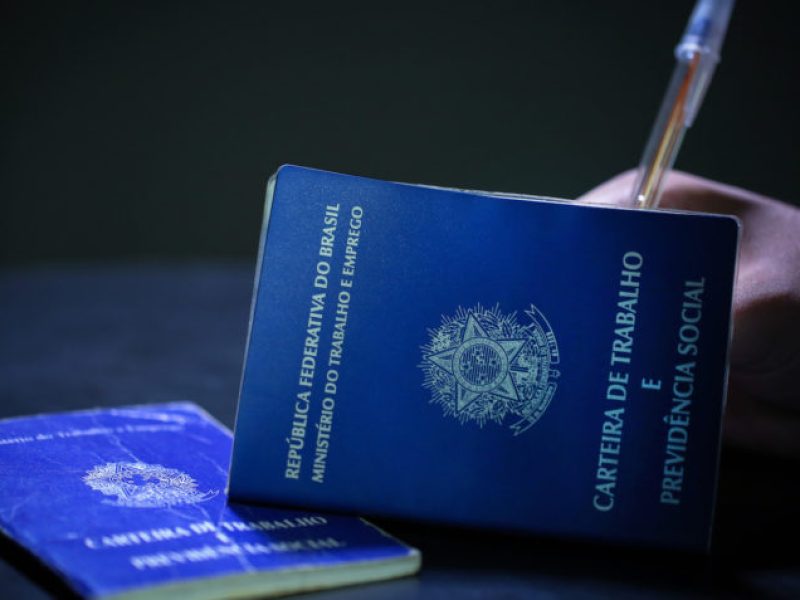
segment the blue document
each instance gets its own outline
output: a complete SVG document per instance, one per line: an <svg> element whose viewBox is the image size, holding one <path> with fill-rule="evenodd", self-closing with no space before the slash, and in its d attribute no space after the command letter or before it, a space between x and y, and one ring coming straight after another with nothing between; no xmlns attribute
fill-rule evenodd
<svg viewBox="0 0 800 600"><path fill-rule="evenodd" d="M708 547L714 506L738 235L738 221L725 216L625 209L399 184L288 166L270 180L235 439L229 492L234 498L545 534L698 550Z"/></svg>
<svg viewBox="0 0 800 600"><path fill-rule="evenodd" d="M88 598L161 598L188 597L196 599L262 596L335 586L413 573L419 566L419 552L406 546L359 518L227 504L225 491L231 447L231 434L193 403L178 403L36 416L0 421L0 527L4 534L27 549L66 581L77 593Z"/></svg>

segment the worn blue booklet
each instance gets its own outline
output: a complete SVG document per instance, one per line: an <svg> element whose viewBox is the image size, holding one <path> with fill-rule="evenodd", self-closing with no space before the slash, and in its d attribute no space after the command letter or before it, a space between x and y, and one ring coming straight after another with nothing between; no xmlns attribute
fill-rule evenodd
<svg viewBox="0 0 800 600"><path fill-rule="evenodd" d="M400 184L288 166L280 169L269 185L235 439L230 488L234 498L555 535L696 550L707 548L713 515L738 237L738 221L727 216L614 208Z"/></svg>
<svg viewBox="0 0 800 600"><path fill-rule="evenodd" d="M0 530L61 576L72 589L86 598L170 598L179 596L195 599L267 596L388 578L412 573L418 569L421 555L360 518L232 504L226 504L226 487L231 448L231 433L193 403L176 403L34 416L0 421Z"/></svg>

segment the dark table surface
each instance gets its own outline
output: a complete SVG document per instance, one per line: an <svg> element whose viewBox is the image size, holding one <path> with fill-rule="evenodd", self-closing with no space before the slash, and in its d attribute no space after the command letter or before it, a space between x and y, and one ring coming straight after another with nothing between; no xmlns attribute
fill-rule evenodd
<svg viewBox="0 0 800 600"><path fill-rule="evenodd" d="M251 293L253 265L237 263L189 264L126 264L122 263L25 267L0 270L0 417L107 406L189 400L199 403L229 427L233 425ZM713 546L710 556L698 557L465 530L377 519L377 523L423 551L423 569L418 577L308 595L307 598L406 598L703 597L711 596L800 598L800 461L754 454L724 447ZM48 598L63 591L47 573L9 544L0 545L0 596L11 598Z"/></svg>

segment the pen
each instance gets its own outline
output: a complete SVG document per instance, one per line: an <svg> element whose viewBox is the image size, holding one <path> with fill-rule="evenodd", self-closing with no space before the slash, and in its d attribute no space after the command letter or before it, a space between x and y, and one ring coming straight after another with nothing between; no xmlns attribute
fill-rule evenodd
<svg viewBox="0 0 800 600"><path fill-rule="evenodd" d="M649 208L657 207L666 173L671 169L686 130L692 125L720 57L720 51L735 0L698 0L695 6L684 34L675 50L677 63L641 160L632 196L634 207Z"/></svg>

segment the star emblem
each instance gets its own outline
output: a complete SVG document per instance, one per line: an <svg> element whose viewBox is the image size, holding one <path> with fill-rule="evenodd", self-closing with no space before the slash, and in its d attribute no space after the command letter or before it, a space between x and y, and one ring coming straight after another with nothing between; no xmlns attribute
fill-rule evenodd
<svg viewBox="0 0 800 600"><path fill-rule="evenodd" d="M470 312L459 345L429 356L430 361L453 376L456 381L456 412L460 412L485 393L516 401L519 397L511 374L510 365L525 344L526 339L493 339L488 336L475 317Z"/></svg>

